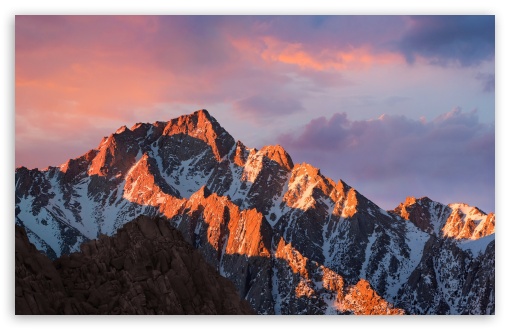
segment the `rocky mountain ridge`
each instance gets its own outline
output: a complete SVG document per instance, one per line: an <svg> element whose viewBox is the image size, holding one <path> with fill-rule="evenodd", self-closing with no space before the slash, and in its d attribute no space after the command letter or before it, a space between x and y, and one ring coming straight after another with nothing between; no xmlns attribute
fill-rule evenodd
<svg viewBox="0 0 510 330"><path fill-rule="evenodd" d="M464 203L455 203L447 205L432 201L427 197L418 198L408 197L404 203L402 203L396 208L392 212L413 223L422 230L432 234L444 237L454 238L459 240L466 239L475 240L493 234L495 230L495 217L494 213L486 214L476 207L472 207Z"/></svg>
<svg viewBox="0 0 510 330"><path fill-rule="evenodd" d="M318 314L331 313L490 314L494 313L494 266L495 216L464 205L445 205L425 199L409 198L394 210L387 213L340 179L337 183L322 175L319 170L308 164L295 164L282 146L267 146L259 150L249 148L233 139L206 110L200 110L190 115L152 124L136 124L130 129L124 126L102 141L97 148L60 166L44 170L16 168L16 223L24 227L33 244L53 258L78 250L81 244L102 234L109 235L138 215L163 216L181 232L186 240L201 251L208 263L233 282L243 298L260 314Z"/></svg>

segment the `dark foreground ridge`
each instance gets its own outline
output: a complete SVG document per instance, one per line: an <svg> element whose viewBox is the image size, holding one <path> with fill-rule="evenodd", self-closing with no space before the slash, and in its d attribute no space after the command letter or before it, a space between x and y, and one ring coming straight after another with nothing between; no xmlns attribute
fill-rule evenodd
<svg viewBox="0 0 510 330"><path fill-rule="evenodd" d="M247 302L241 299L232 283L218 274L215 270L204 261L200 253L183 240L182 235L166 221L156 218L141 216L120 229L115 236L110 237L103 235L82 245L81 252L62 257L53 262L49 258L38 251L29 241L24 229L16 225L15 248L15 314L255 314Z"/></svg>

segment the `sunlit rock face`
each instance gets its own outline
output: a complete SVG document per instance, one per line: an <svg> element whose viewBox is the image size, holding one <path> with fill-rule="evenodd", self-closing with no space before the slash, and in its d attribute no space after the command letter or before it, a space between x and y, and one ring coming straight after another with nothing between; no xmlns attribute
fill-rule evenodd
<svg viewBox="0 0 510 330"><path fill-rule="evenodd" d="M43 170L16 168L16 224L24 227L31 242L53 259L79 250L81 244L104 235L112 235L125 224L140 215L162 217L180 231L186 241L201 252L203 258L223 276L231 280L240 294L260 314L494 314L494 267L495 216L464 204L444 205L426 198L409 197L394 210L386 212L342 180L334 181L309 164L295 164L282 146L267 146L257 150L235 141L207 111L202 110L169 121L123 127L101 141L98 147L60 166Z"/></svg>
<svg viewBox="0 0 510 330"><path fill-rule="evenodd" d="M391 212L403 218L412 222L419 228L428 233L444 237L454 238L459 240L464 239L468 239L475 240L495 233L495 217L494 213L487 214L475 207L462 203L454 203L446 205L433 201L426 197L419 198L407 197L406 200Z"/></svg>

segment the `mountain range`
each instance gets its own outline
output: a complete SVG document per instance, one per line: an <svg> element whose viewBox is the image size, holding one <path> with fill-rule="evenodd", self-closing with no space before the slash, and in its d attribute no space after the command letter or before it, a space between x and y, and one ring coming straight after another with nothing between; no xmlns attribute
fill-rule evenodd
<svg viewBox="0 0 510 330"><path fill-rule="evenodd" d="M410 197L392 210L383 210L343 180L333 181L308 163L294 164L289 154L280 145L251 148L236 140L204 109L166 122L138 123L128 129L125 125L101 141L98 147L57 167L43 169L16 168L15 220L38 250L55 260L80 251L90 241L105 236L115 236L122 227L141 215L158 222L161 217L179 231L185 241L200 252L203 259L221 275L232 282L240 296L259 314L495 314L495 215L462 203L445 205L425 197L419 198Z"/></svg>

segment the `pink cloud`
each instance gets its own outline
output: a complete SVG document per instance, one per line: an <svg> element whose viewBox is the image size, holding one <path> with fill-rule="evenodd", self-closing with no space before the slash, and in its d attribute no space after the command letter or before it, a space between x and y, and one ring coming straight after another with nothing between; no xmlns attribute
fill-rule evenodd
<svg viewBox="0 0 510 330"><path fill-rule="evenodd" d="M296 65L303 69L309 69L319 71L333 70L362 69L378 64L386 64L401 63L405 60L399 54L387 52L383 53L374 53L367 44L357 47L346 47L346 49L322 48L308 50L300 43L290 43L281 41L271 37L267 37L263 39L267 47L262 54L262 58L267 61L273 61Z"/></svg>

